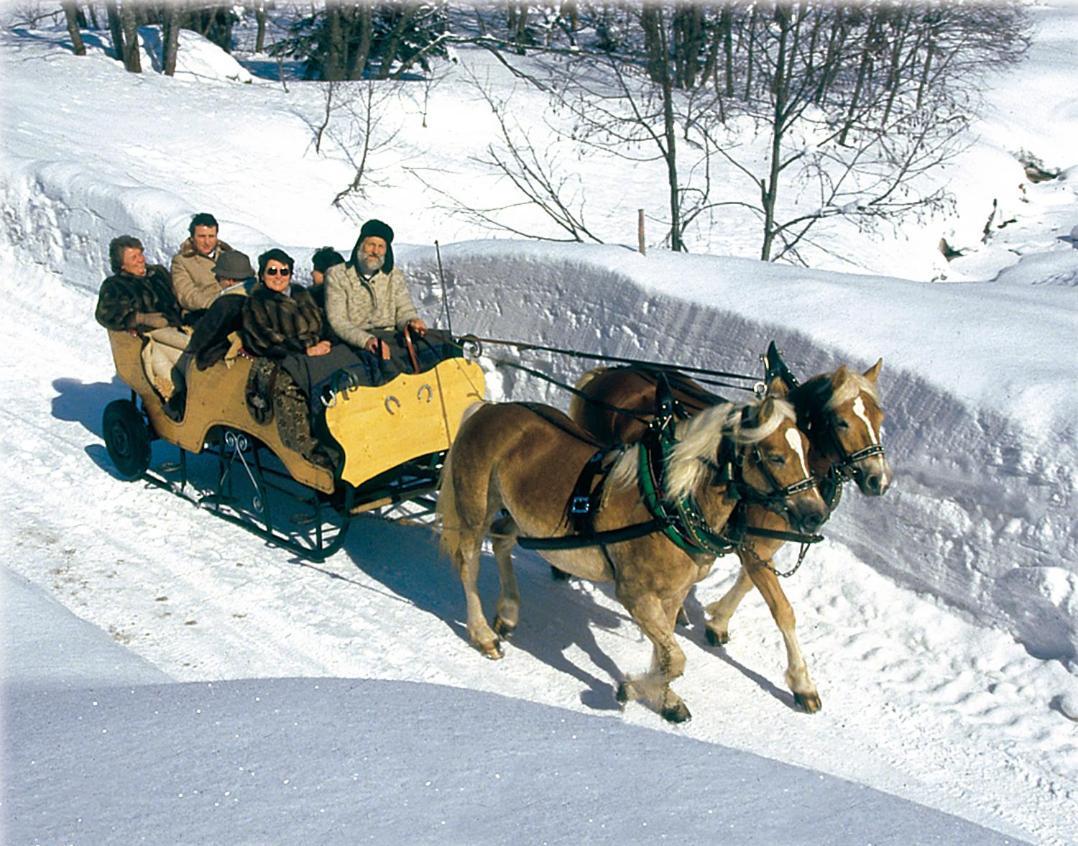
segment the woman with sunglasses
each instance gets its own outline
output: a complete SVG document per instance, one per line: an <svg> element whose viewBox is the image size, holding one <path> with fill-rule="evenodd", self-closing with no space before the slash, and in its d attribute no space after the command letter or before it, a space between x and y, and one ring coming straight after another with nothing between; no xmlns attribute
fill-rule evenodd
<svg viewBox="0 0 1078 846"><path fill-rule="evenodd" d="M339 366L336 353L346 353L345 349L337 349L325 338L326 328L322 310L307 289L292 282L293 258L282 250L274 248L259 256L258 282L244 303L241 336L245 350L251 355L268 361L255 363L251 371L263 388L252 389L248 384L248 404L261 404L267 411L271 403L283 445L299 452L312 462L333 471L335 463L330 450L312 436L308 400L312 379L317 380L307 363L325 360L331 369Z"/></svg>
<svg viewBox="0 0 1078 846"><path fill-rule="evenodd" d="M292 284L294 259L282 250L274 248L259 256L258 283L251 292L244 306L242 337L245 349L253 356L279 359L291 354L318 356L328 354L333 346L325 337L323 313L314 299L304 287Z"/></svg>

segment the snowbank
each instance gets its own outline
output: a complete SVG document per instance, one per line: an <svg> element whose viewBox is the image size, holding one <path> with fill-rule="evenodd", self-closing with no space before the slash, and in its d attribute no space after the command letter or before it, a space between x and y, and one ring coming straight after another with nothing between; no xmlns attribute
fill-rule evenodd
<svg viewBox="0 0 1078 846"><path fill-rule="evenodd" d="M516 843L523 827L527 843L621 843L654 840L705 842L716 836L742 844L787 842L790 831L810 831L813 843L859 841L877 843L1015 844L1019 841L953 816L847 781L725 747L525 701L443 686L357 679L265 679L177 685L5 568L0 568L0 619L8 655L0 671L5 710L3 834L7 842L167 843Z"/></svg>
<svg viewBox="0 0 1078 846"><path fill-rule="evenodd" d="M978 283L940 286L903 280L802 270L739 259L654 253L645 257L623 248L490 241L452 245L443 250L454 330L629 357L673 361L756 374L758 355L774 337L797 372L806 376L846 363L865 368L882 355L887 444L897 476L893 490L879 503L849 494L829 531L886 574L1013 632L1035 656L1073 660L1078 654L1078 520L1073 503L1077 408L1074 358L1049 352L1069 349L1078 335L1078 312L1071 287ZM20 260L43 264L77 289L97 290L108 240L123 231L142 233L150 254L170 255L169 234L183 228L187 212L181 198L151 188L125 189L70 162L10 165L0 196L4 241ZM398 247L398 257L411 273L417 297L429 316L442 312L441 290L433 249ZM508 398L543 398L559 406L567 401L544 384L504 373L501 393ZM255 229L229 224L232 245L255 254L273 242ZM580 362L563 360L551 363L551 374L570 383L579 376ZM313 247L292 249L302 263Z"/></svg>
<svg viewBox="0 0 1078 846"><path fill-rule="evenodd" d="M761 372L756 358L774 337L795 371L804 377L848 363L865 369L882 354L886 441L897 482L883 500L870 501L849 490L828 531L897 582L932 593L982 619L1008 628L1037 656L1073 660L1078 653L1078 515L1074 506L1076 436L1075 360L1064 352L1078 335L1078 308L1069 289L928 285L904 280L812 272L742 260L657 253L645 257L617 248L483 242L450 246L442 250L455 331L754 374ZM430 315L442 309L436 261L428 248L403 254ZM541 381L509 374L502 390L514 398L537 395L564 407L567 398ZM555 377L574 382L583 364L561 358L548 367Z"/></svg>

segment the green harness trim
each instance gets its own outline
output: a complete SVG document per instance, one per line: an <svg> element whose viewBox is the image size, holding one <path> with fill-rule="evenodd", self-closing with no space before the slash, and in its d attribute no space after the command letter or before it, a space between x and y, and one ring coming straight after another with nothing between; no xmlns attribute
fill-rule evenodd
<svg viewBox="0 0 1078 846"><path fill-rule="evenodd" d="M665 427L658 437L660 479L656 479L651 460L651 450L642 441L638 447L638 474L639 486L643 501L650 514L662 524L662 532L679 548L689 554L709 553L720 556L735 550L744 539L744 523L738 520L739 530L735 533L737 538L722 535L710 529L694 497L688 496L681 498L671 506L667 504L659 489L670 452L677 442Z"/></svg>

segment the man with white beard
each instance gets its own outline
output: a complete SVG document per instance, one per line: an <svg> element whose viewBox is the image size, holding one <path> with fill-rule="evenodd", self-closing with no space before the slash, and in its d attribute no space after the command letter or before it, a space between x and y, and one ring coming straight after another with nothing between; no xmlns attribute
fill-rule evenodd
<svg viewBox="0 0 1078 846"><path fill-rule="evenodd" d="M406 328L422 337L428 329L419 316L407 288L403 273L395 268L392 248L393 230L384 222L373 219L364 223L348 262L330 268L325 275L325 308L330 325L339 337L353 347L365 350L381 358L390 357L384 342L373 333L379 330L402 331Z"/></svg>

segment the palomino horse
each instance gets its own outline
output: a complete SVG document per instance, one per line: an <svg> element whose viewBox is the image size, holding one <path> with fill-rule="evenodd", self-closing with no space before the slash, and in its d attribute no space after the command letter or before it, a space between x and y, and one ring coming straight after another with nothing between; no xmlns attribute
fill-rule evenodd
<svg viewBox="0 0 1078 846"><path fill-rule="evenodd" d="M479 406L463 423L446 459L438 502L443 548L459 571L466 598L468 635L474 647L491 659L503 657L499 636L509 635L519 622L519 598L510 552L519 537L554 538L570 535L569 502L581 473L596 453L595 443L561 412L545 406L508 403ZM677 425L677 439L657 474L659 494L648 495L652 465L646 446L622 450L598 496L591 529L598 534L640 526L655 518L655 503L691 507L695 533L721 532L734 506L733 494L778 498L795 525L812 532L826 516L826 506L811 479L805 457L807 441L795 424L795 411L785 400L772 398L742 406L723 403ZM639 698L673 723L689 719L688 709L669 684L684 672L685 657L674 636L676 616L691 586L709 571L715 554L682 545L666 530L658 527L630 539L614 540L609 534L597 545L541 552L553 565L570 574L595 581L614 581L615 595L654 646L650 672L623 680L618 689L619 702ZM487 623L476 587L482 541L491 536L501 584L494 627ZM732 458L736 479L720 475L717 465Z"/></svg>
<svg viewBox="0 0 1078 846"><path fill-rule="evenodd" d="M797 410L799 427L808 435L810 467L816 477L825 481L821 486L830 509L836 506L843 478L853 479L865 495L881 496L889 487L892 476L880 439L883 417L876 383L883 359L862 374L842 366L832 373L819 375L790 391L787 398ZM820 709L821 700L803 657L796 634L796 617L779 583L771 561L784 540L748 536L736 550L742 566L734 585L720 600L707 606L707 637L713 645L728 643L729 621L740 602L755 584L764 598L783 637L787 653L786 680L798 704L810 713ZM593 369L580 378L576 387L586 398L574 396L569 415L602 444L633 443L643 436L649 420L655 413L658 380L654 372L630 367ZM666 374L673 398L684 415L693 415L720 400L680 373ZM789 527L781 515L758 505L747 504L744 519L749 528L784 531Z"/></svg>

